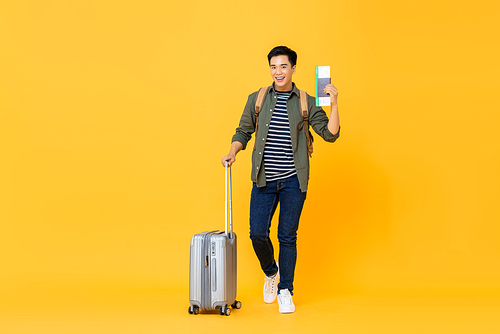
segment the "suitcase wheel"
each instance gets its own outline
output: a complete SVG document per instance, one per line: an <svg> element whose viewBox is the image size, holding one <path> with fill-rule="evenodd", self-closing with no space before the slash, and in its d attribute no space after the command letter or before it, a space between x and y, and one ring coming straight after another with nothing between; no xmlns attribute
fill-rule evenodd
<svg viewBox="0 0 500 334"><path fill-rule="evenodd" d="M224 315L229 316L231 313L231 308L230 308L226 305L222 307L219 310L220 315Z"/></svg>
<svg viewBox="0 0 500 334"><path fill-rule="evenodd" d="M191 314L198 315L199 313L199 307L195 305L196 306L190 306L188 309L188 313Z"/></svg>
<svg viewBox="0 0 500 334"><path fill-rule="evenodd" d="M240 309L242 305L240 301L236 301L230 306L234 309Z"/></svg>

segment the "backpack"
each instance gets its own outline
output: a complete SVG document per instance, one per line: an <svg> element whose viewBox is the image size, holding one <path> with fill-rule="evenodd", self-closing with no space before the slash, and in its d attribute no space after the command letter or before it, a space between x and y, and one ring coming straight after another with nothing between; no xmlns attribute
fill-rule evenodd
<svg viewBox="0 0 500 334"><path fill-rule="evenodd" d="M307 98L307 94L304 90L300 90L300 107L304 121L304 129L306 136L307 141L308 153L309 157L312 157L313 149L313 138L311 133L309 129L308 106ZM265 96L269 90L270 86L266 87L262 87L259 91L256 101L255 106L255 114L256 120L255 129L255 133L257 133L257 129L259 117L259 115L263 102ZM256 148L256 139L254 145L254 151Z"/></svg>

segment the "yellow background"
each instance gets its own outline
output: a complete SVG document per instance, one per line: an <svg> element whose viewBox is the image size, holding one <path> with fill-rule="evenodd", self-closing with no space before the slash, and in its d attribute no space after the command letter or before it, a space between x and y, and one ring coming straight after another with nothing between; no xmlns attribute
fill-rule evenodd
<svg viewBox="0 0 500 334"><path fill-rule="evenodd" d="M499 75L499 7L495 1L271 1L212 1L2 1L0 8L0 299L0 324L9 332L98 332L143 333L181 331L181 322L195 329L198 321L219 321L223 318L187 317L189 244L191 234L224 227L224 171L219 161L226 152L249 93L271 83L266 55L274 45L287 45L299 53L295 81L301 89L314 93L314 66L331 65L332 82L338 87L342 137L331 146L316 136L310 186L299 231L299 252L295 288L298 313L314 312L316 300L324 300L336 321L325 327L340 332L389 332L383 321L363 331L356 315L395 312L411 322L393 331L410 333L421 320L413 312L432 313L421 298L441 298L440 311L451 309L447 324L452 314L471 314L467 305L475 305L477 319L466 324L483 324L500 294L500 214ZM259 311L262 275L248 237L250 178L250 150L240 152L233 169L234 221L239 240L239 298L244 301L239 317ZM159 315L153 327L135 326L115 320L135 314ZM401 303L383 302L386 308L366 306L390 295ZM97 321L99 310L115 310L112 320ZM94 322L71 320L79 314L94 314ZM258 316L238 323L264 321ZM238 326L236 310L229 321ZM308 325L306 317L292 326ZM456 329L469 329L463 322ZM268 311L277 314L277 305Z"/></svg>

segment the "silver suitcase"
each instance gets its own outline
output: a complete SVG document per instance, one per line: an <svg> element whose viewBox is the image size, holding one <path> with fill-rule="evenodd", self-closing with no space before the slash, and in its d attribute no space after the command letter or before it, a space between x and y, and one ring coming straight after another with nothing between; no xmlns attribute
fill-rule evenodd
<svg viewBox="0 0 500 334"><path fill-rule="evenodd" d="M191 238L190 253L190 272L189 284L190 306L188 310L190 314L199 314L200 310L207 311L219 310L219 314L229 316L231 312L230 306L237 309L241 308L241 302L236 300L237 284L237 250L236 235L233 231L232 218L231 167L228 167L226 161L225 176L225 231L209 231L197 234ZM228 211L228 189L229 191L229 214ZM229 217L229 232L228 229L228 215Z"/></svg>

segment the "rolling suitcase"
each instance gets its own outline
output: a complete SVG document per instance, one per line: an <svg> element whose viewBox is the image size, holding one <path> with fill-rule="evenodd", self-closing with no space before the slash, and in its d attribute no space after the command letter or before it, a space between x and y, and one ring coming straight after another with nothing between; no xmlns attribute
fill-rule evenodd
<svg viewBox="0 0 500 334"><path fill-rule="evenodd" d="M233 231L232 218L231 170L226 161L225 172L225 231L209 231L196 234L191 238L190 253L190 272L189 284L190 306L188 310L190 314L199 314L200 310L207 311L219 310L219 314L229 316L231 312L230 306L237 309L241 308L241 302L236 300L237 284L237 258L236 235ZM229 214L228 211L228 188L229 190ZM229 231L228 228L228 215L229 217Z"/></svg>

